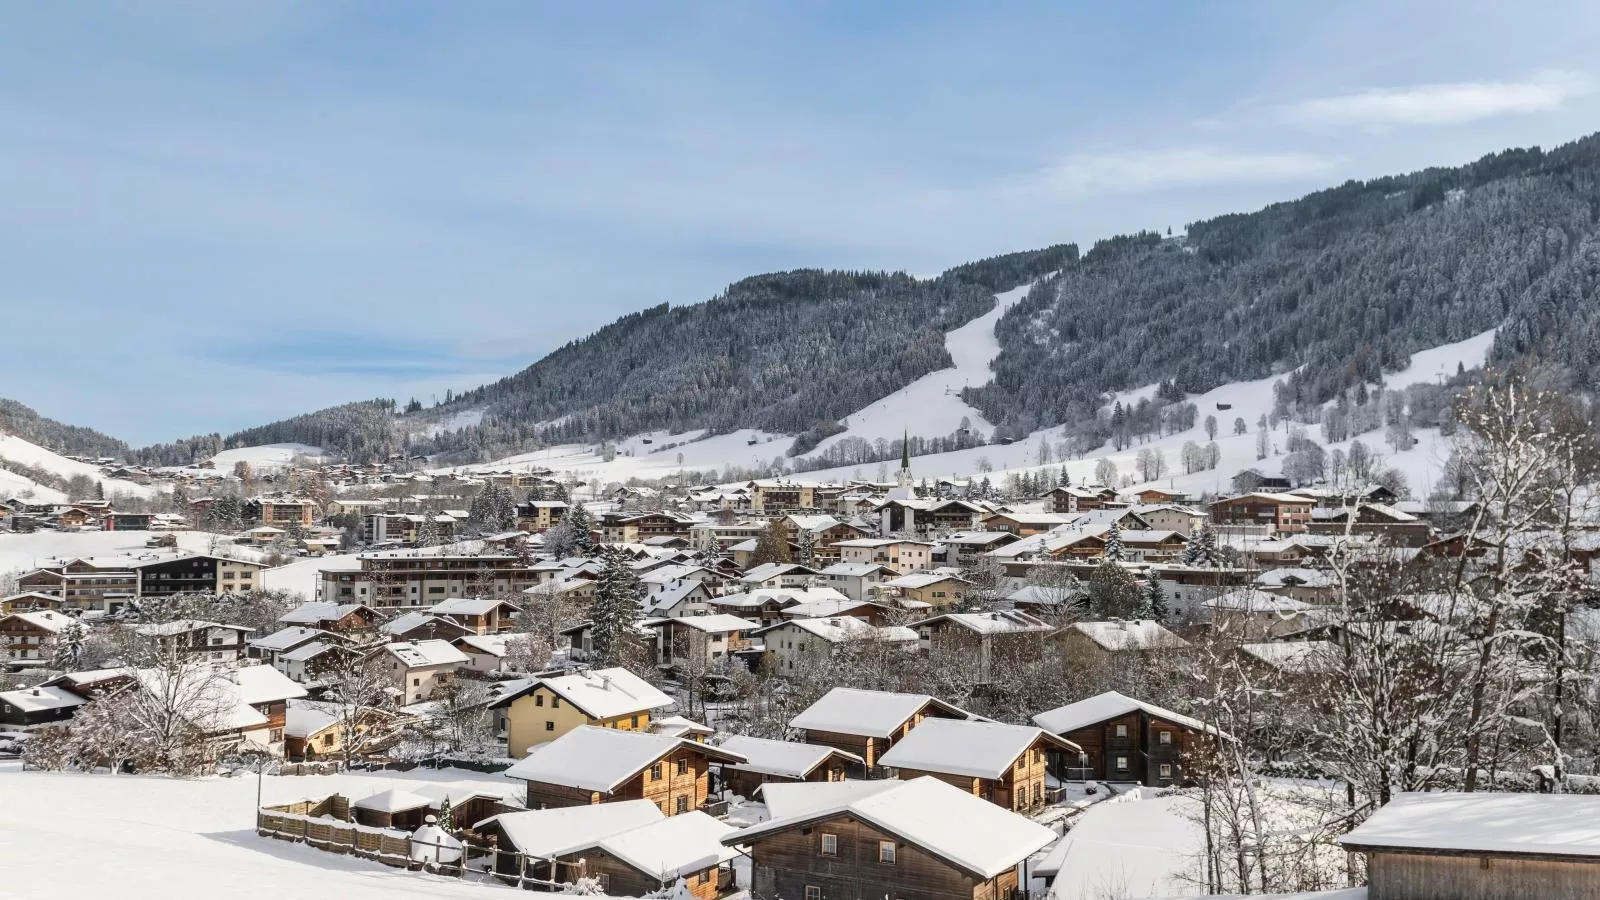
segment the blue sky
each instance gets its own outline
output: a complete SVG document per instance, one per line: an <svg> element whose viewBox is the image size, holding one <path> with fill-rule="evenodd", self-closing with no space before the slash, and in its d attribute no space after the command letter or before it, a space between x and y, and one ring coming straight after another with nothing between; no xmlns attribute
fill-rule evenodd
<svg viewBox="0 0 1600 900"><path fill-rule="evenodd" d="M854 3L602 4L171 0L88 4L9 4L0 10L0 274L0 395L139 444L254 424L348 400L385 396L424 399L510 373L621 314L660 302L696 303L746 274L793 267L892 268L928 275L973 258L1250 209L1340 181L1469 160L1509 145L1554 145L1600 127L1600 8L1593 4L1359 3Z"/></svg>

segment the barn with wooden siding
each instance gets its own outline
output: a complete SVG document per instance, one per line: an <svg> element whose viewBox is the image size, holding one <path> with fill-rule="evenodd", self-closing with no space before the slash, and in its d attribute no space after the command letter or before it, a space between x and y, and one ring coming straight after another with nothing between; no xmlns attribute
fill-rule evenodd
<svg viewBox="0 0 1600 900"><path fill-rule="evenodd" d="M749 798L765 784L772 782L832 782L845 780L849 770L863 766L865 761L859 756L833 747L734 735L718 745L721 749L738 753L746 757L746 762L721 764L720 773L727 791Z"/></svg>
<svg viewBox="0 0 1600 900"><path fill-rule="evenodd" d="M709 792L709 763L745 763L744 756L691 740L641 732L581 726L552 742L536 746L530 754L506 771L506 776L527 782L527 806L531 809L595 804L641 799L655 802L667 817L700 809L706 805Z"/></svg>
<svg viewBox="0 0 1600 900"><path fill-rule="evenodd" d="M1057 838L1053 831L929 776L909 781L850 782L767 786L770 809L790 813L725 836L722 843L747 847L752 861L752 896L812 900L853 900L876 897L937 898L941 900L1010 900L1020 884L1019 867L1028 857ZM785 792L804 792L807 799L790 803L783 798Z"/></svg>
<svg viewBox="0 0 1600 900"><path fill-rule="evenodd" d="M876 769L883 754L926 718L969 719L972 714L929 695L835 688L790 721L790 727L804 732L806 743L833 747L860 756L868 770Z"/></svg>
<svg viewBox="0 0 1600 900"><path fill-rule="evenodd" d="M1370 900L1501 900L1505 898L1537 898L1541 900L1577 900L1600 895L1600 796L1439 792L1400 794L1339 841L1349 850L1367 855Z"/></svg>

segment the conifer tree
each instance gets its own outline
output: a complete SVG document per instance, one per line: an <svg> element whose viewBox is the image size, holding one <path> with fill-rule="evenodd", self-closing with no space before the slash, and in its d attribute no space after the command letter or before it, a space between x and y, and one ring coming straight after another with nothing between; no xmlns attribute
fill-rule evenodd
<svg viewBox="0 0 1600 900"><path fill-rule="evenodd" d="M640 615L640 597L642 586L638 576L628 564L624 551L614 547L602 547L599 553L603 566L596 584L595 598L591 608L592 644L597 666L616 666L628 658L628 644L635 640L634 625Z"/></svg>
<svg viewBox="0 0 1600 900"><path fill-rule="evenodd" d="M1113 522L1105 537L1104 556L1107 561L1118 562L1123 560L1125 551L1122 539L1122 531L1119 522Z"/></svg>
<svg viewBox="0 0 1600 900"><path fill-rule="evenodd" d="M1138 618L1149 619L1159 622L1165 622L1167 614L1165 593L1156 569L1152 567L1147 569L1141 591L1141 600Z"/></svg>

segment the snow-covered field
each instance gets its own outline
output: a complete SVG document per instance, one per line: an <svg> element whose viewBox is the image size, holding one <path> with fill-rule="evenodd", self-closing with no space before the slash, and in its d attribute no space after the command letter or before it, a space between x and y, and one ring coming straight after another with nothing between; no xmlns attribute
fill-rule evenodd
<svg viewBox="0 0 1600 900"><path fill-rule="evenodd" d="M231 472L235 465L243 461L256 471L289 467L297 457L307 457L313 460L321 460L323 448L297 443L284 443L236 448L222 451L210 459L216 471Z"/></svg>
<svg viewBox="0 0 1600 900"><path fill-rule="evenodd" d="M1069 843L1060 873L1051 889L1052 900L1090 900L1183 897L1202 893L1191 877L1197 862L1203 857L1204 836L1198 825L1186 815L1185 807L1194 804L1193 799L1177 796L1146 798L1138 790L1096 805L1083 814L1063 840Z"/></svg>
<svg viewBox="0 0 1600 900"><path fill-rule="evenodd" d="M333 555L301 559L287 565L267 570L262 573L262 587L272 590L282 590L298 594L305 600L316 600L319 593L319 571L326 569L352 569L359 568L358 556L354 555Z"/></svg>
<svg viewBox="0 0 1600 900"><path fill-rule="evenodd" d="M514 888L460 882L456 879L409 873L371 862L256 836L253 825L257 785L254 776L183 781L151 777L22 772L17 762L0 762L0 900L39 900L47 897L137 900L335 897L339 900L388 900L392 898L511 898ZM264 778L262 788L265 803L283 802L340 791L359 798L392 787L423 783L510 788L504 777L451 770L413 772Z"/></svg>
<svg viewBox="0 0 1600 900"><path fill-rule="evenodd" d="M72 460L13 435L0 434L0 458L42 469L64 479L83 476L103 484L107 498L113 499L120 494L145 498L155 496L156 488L120 479L103 478L97 466ZM34 484L31 480L10 473L0 472L0 490L9 495L22 493L31 487L34 492L33 496L42 502L64 502L66 498L54 489Z"/></svg>
<svg viewBox="0 0 1600 900"><path fill-rule="evenodd" d="M40 531L32 533L0 532L0 574L31 570L59 559L139 556L161 552L170 555L172 551L156 551L145 548L146 541L156 533L147 531L71 532ZM161 532L175 534L180 552L209 553L214 551L213 536L203 532ZM218 554L240 559L257 559L261 555L253 549L225 542L215 547Z"/></svg>

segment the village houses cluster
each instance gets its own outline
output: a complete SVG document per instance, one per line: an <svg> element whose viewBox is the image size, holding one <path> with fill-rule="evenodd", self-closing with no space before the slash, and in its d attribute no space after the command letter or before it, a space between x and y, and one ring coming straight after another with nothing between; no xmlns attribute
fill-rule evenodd
<svg viewBox="0 0 1600 900"><path fill-rule="evenodd" d="M745 889L763 898L956 897L999 900L1040 887L1027 863L1061 836L1035 819L1066 799L1187 785L1192 754L1232 737L1212 723L1141 698L1136 685L1037 705L1024 721L1002 722L934 694L835 686L759 737L722 701L741 677L802 681L861 647L971 670L975 692L1006 678L1009 645L1050 638L1074 659L1115 667L1123 656L1155 664L1216 626L1247 634L1237 653L1263 671L1315 677L1333 658L1331 549L1365 541L1406 562L1472 553L1447 522L1473 510L1404 501L1381 487L1294 490L1273 485L1205 501L1153 488L1129 494L1097 484L1062 484L1036 497L978 497L970 481L913 484L908 461L894 484L758 480L731 487L615 486L580 504L551 471L463 475L478 491L522 498L503 508L399 510L395 499L357 500L262 492L240 503L234 542L264 547L294 536L294 556L357 549L315 573L315 595L250 627L195 611L161 618L162 600L262 594L269 566L244 554L179 552L162 534L207 517L213 498L189 500L189 515L115 512L105 500L68 504L0 503L12 527L150 531L147 555L55 560L19 575L15 593L0 599L0 664L24 684L0 693L0 731L32 740L72 732L87 708L173 696L173 681L202 680L178 709L203 736L208 761L251 747L295 763L405 759L421 733L436 743L469 705L491 743L477 758L499 760L515 790L470 797L396 791L261 810L262 834L303 837L322 819L408 833L445 822L454 838L497 848L488 867L512 882L547 887L591 877L605 893L635 897L677 882L703 900ZM1536 798L1454 800L1406 795L1344 839L1350 849L1370 855L1374 900L1413 897L1406 886L1435 876L1470 885L1500 866L1540 864L1550 886L1593 877L1594 843L1521 834L1480 845L1432 822L1458 816L1493 834L1502 814L1545 816ZM107 630L154 651L92 668L72 667L86 641ZM347 469L318 475L345 484L409 482L405 472ZM621 629L600 613L621 583L634 607ZM1386 612L1395 621L1426 622L1431 611L1423 603ZM733 812L756 801L765 815L749 822ZM737 884L735 858L749 857L749 884ZM1593 815L1592 803L1551 816Z"/></svg>

